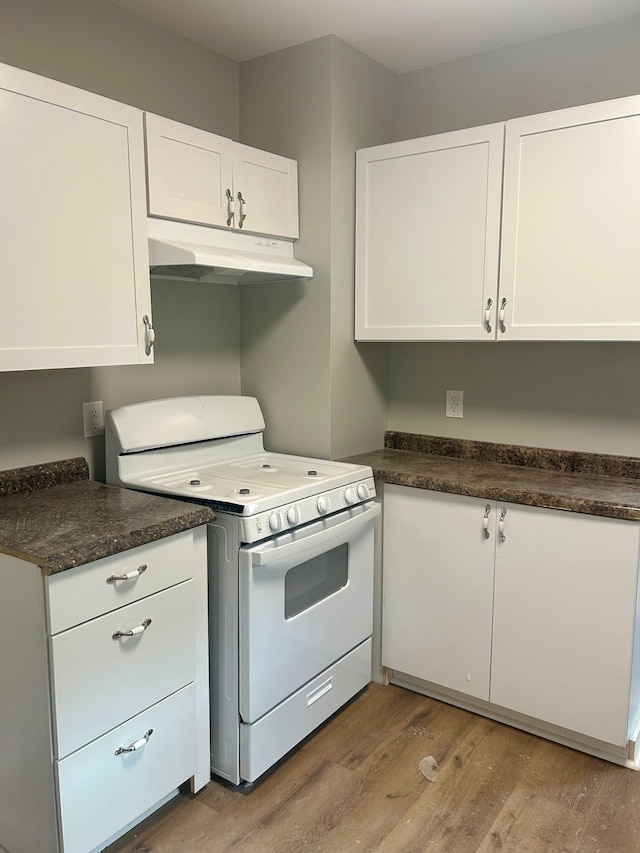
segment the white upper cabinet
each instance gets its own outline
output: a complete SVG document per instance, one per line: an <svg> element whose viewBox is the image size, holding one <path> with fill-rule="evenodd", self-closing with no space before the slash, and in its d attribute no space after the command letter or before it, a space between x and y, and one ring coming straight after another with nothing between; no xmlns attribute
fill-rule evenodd
<svg viewBox="0 0 640 853"><path fill-rule="evenodd" d="M232 142L228 139L157 116L145 113L148 184L148 202L150 215L226 227L228 223L228 198L225 191L232 189Z"/></svg>
<svg viewBox="0 0 640 853"><path fill-rule="evenodd" d="M513 340L639 340L640 332L640 96L554 112L507 122L505 154L500 300L506 299L504 329L498 336Z"/></svg>
<svg viewBox="0 0 640 853"><path fill-rule="evenodd" d="M0 308L0 370L78 367L152 362L151 349L148 355L145 319L151 324L149 269L146 230L144 152L142 112L131 107L6 65L0 65L0 184L3 192L0 207L0 255L2 262Z"/></svg>
<svg viewBox="0 0 640 853"><path fill-rule="evenodd" d="M193 128L168 119L146 113L146 131L149 215L294 239L298 238L298 194L296 161L250 147L199 129Z"/></svg>
<svg viewBox="0 0 640 853"><path fill-rule="evenodd" d="M357 151L356 284L356 340L477 340L492 337L497 282L504 127L502 123Z"/></svg>
<svg viewBox="0 0 640 853"><path fill-rule="evenodd" d="M356 290L356 340L640 340L640 239L640 158L640 96L634 96L471 129L358 151L357 159ZM505 127L504 168L502 162L502 135Z"/></svg>

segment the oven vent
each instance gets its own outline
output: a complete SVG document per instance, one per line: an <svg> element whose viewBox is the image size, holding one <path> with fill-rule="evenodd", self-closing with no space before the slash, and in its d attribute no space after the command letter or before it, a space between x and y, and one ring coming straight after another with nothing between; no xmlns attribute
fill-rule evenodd
<svg viewBox="0 0 640 853"><path fill-rule="evenodd" d="M296 259L293 254L293 245L291 241L244 233L237 233L209 227L149 217L148 225L150 272L153 276L210 283L237 284L254 284L312 278L313 270L310 266Z"/></svg>

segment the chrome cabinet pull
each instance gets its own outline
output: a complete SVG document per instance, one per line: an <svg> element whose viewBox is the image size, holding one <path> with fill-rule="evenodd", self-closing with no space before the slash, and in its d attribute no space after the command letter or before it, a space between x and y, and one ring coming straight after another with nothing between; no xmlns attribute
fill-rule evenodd
<svg viewBox="0 0 640 853"><path fill-rule="evenodd" d="M145 326L145 338L146 342L145 349L145 353L148 357L151 353L151 350L154 344L155 340L155 333L153 325L151 323L149 316L145 314L143 317L143 322Z"/></svg>
<svg viewBox="0 0 640 853"><path fill-rule="evenodd" d="M487 332L490 333L492 332L492 328L490 320L491 320L491 315L490 310L493 304L493 300L490 298L488 298L486 307L485 312L485 324Z"/></svg>
<svg viewBox="0 0 640 853"><path fill-rule="evenodd" d="M226 191L227 203L227 226L231 226L235 215L235 200L228 187Z"/></svg>
<svg viewBox="0 0 640 853"><path fill-rule="evenodd" d="M119 747L115 752L116 756L120 755L124 753L128 753L136 751L140 749L145 746L148 742L153 732L153 729L148 729L144 736L126 747Z"/></svg>
<svg viewBox="0 0 640 853"><path fill-rule="evenodd" d="M131 637L136 636L143 633L149 626L153 621L149 618L144 620L141 624L127 631L116 631L112 636L113 640L117 640L123 637Z"/></svg>
<svg viewBox="0 0 640 853"><path fill-rule="evenodd" d="M247 209L246 204L246 199L242 195L240 191L238 191L237 196L240 203L240 213L238 225L239 229L243 227L244 220L246 219L246 213Z"/></svg>
<svg viewBox="0 0 640 853"><path fill-rule="evenodd" d="M140 575L146 571L148 567L147 564L141 564L138 568L122 575L110 575L106 580L107 583L112 584L118 581L129 581L137 579Z"/></svg>
<svg viewBox="0 0 640 853"><path fill-rule="evenodd" d="M505 317L505 310L507 303L507 299L503 298L501 302L499 313L499 320L500 328L503 333L506 332Z"/></svg>
<svg viewBox="0 0 640 853"><path fill-rule="evenodd" d="M504 532L505 522L505 518L507 511L504 507L501 511L500 517L498 523L498 531L502 542L506 542L506 535Z"/></svg>
<svg viewBox="0 0 640 853"><path fill-rule="evenodd" d="M490 539L489 522L489 516L491 509L490 505L488 503L485 507L485 511L483 521L483 528L485 539Z"/></svg>

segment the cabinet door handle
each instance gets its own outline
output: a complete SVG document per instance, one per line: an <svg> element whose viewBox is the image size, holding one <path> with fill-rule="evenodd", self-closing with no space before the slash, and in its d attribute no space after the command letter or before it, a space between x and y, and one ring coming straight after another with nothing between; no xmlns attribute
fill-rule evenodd
<svg viewBox="0 0 640 853"><path fill-rule="evenodd" d="M117 640L123 637L131 637L136 636L143 633L149 626L153 621L149 618L144 620L141 624L127 631L117 631L112 635L112 639Z"/></svg>
<svg viewBox="0 0 640 853"><path fill-rule="evenodd" d="M128 753L136 751L140 749L145 746L148 742L153 732L153 729L148 729L144 736L126 747L120 747L115 751L115 755L117 756L124 753Z"/></svg>
<svg viewBox="0 0 640 853"><path fill-rule="evenodd" d="M138 568L122 575L110 575L106 580L107 583L112 584L118 581L131 581L137 579L140 575L146 571L148 567L147 564L141 564Z"/></svg>
<svg viewBox="0 0 640 853"><path fill-rule="evenodd" d="M499 320L500 328L503 333L506 332L505 315L505 310L507 303L507 299L503 298L501 302L499 313Z"/></svg>
<svg viewBox="0 0 640 853"><path fill-rule="evenodd" d="M489 523L489 517L491 509L490 505L488 503L485 507L485 511L483 521L483 529L485 538L488 539L490 538Z"/></svg>
<svg viewBox="0 0 640 853"><path fill-rule="evenodd" d="M237 196L240 203L240 213L238 225L239 229L243 227L243 223L246 218L246 213L247 209L246 204L246 199L242 195L239 190Z"/></svg>
<svg viewBox="0 0 640 853"><path fill-rule="evenodd" d="M488 298L486 307L485 311L485 315L484 319L487 333L492 333L492 328L490 320L491 320L491 314L490 310L493 304L493 300L490 298Z"/></svg>
<svg viewBox="0 0 640 853"><path fill-rule="evenodd" d="M498 531L502 542L506 542L506 535L504 532L505 522L505 518L507 511L504 507L501 511L500 517L498 523Z"/></svg>
<svg viewBox="0 0 640 853"><path fill-rule="evenodd" d="M151 323L149 316L145 314L143 317L143 321L145 328L145 353L148 357L151 353L151 350L154 344L155 340L155 333L153 325Z"/></svg>
<svg viewBox="0 0 640 853"><path fill-rule="evenodd" d="M226 191L227 203L227 226L231 226L235 215L235 200L228 187Z"/></svg>

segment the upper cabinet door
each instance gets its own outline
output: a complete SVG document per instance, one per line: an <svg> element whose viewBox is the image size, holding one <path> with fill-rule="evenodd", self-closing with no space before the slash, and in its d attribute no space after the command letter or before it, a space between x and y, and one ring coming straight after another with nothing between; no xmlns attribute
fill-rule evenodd
<svg viewBox="0 0 640 853"><path fill-rule="evenodd" d="M235 226L247 231L269 234L294 239L299 237L298 219L298 181L297 162L287 158L244 145L239 144L234 147L234 191L236 202Z"/></svg>
<svg viewBox="0 0 640 853"><path fill-rule="evenodd" d="M224 227L231 225L233 180L232 173L232 142L225 138L161 117L145 113L149 214L156 216Z"/></svg>
<svg viewBox="0 0 640 853"><path fill-rule="evenodd" d="M0 309L0 370L13 370L139 363L154 360L146 352L144 315L150 318L150 292L146 230L143 129L141 111L6 65L0 65L0 255L2 262Z"/></svg>
<svg viewBox="0 0 640 853"><path fill-rule="evenodd" d="M297 163L286 158L246 146L205 131L146 113L146 131L149 215L294 239L298 237L298 206Z"/></svg>
<svg viewBox="0 0 640 853"><path fill-rule="evenodd" d="M640 155L640 97L632 97L509 121L506 134L500 301L504 303L504 330L499 331L499 339L526 340L636 340L640 338Z"/></svg>
<svg viewBox="0 0 640 853"><path fill-rule="evenodd" d="M497 290L504 124L500 123L357 151L356 238L356 340L495 340L495 306Z"/></svg>

